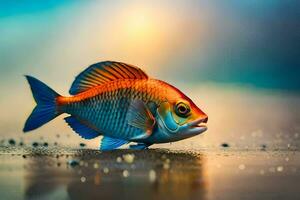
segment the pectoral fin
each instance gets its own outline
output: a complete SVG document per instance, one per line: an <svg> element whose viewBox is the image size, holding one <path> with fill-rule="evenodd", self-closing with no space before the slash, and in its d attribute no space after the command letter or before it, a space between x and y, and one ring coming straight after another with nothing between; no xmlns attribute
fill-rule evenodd
<svg viewBox="0 0 300 200"><path fill-rule="evenodd" d="M149 109L142 100L133 100L131 103L127 114L128 124L137 128L141 129L143 132L143 134L137 135L130 139L143 139L148 137L152 134L153 128L155 124L155 119L153 115Z"/></svg>
<svg viewBox="0 0 300 200"><path fill-rule="evenodd" d="M115 149L123 145L128 143L128 141L120 139L112 138L105 136L104 136L101 141L100 150L104 151L111 150Z"/></svg>

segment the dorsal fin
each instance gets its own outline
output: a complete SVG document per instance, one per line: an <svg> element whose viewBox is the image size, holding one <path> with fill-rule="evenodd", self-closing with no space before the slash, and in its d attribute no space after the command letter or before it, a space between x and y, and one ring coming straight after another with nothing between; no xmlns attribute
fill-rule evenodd
<svg viewBox="0 0 300 200"><path fill-rule="evenodd" d="M139 68L135 66L119 62L109 61L104 61L106 62L101 62L94 64L90 66L78 75L75 79L69 91L70 94L73 95L83 92L93 87L112 81L119 79L148 79L148 75Z"/></svg>

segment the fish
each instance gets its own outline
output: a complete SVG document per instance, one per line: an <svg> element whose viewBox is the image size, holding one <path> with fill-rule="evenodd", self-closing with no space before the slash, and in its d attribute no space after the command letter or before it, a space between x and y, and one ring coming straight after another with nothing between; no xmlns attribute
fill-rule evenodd
<svg viewBox="0 0 300 200"><path fill-rule="evenodd" d="M58 116L62 114L67 114L64 120L72 129L76 133L84 139L93 139L100 136L103 136L100 143L99 149L103 151L116 149L132 142L136 144L128 146L131 149L146 149L153 144L174 142L198 135L206 131L207 127L208 117L193 101L177 88L163 81L149 77L143 70L138 67L121 62L111 61L104 61L90 65L76 77L69 90L70 96L63 96L59 94L39 80L29 75L25 75L31 89L36 105L32 112L26 121L23 130L24 133L37 129Z"/></svg>

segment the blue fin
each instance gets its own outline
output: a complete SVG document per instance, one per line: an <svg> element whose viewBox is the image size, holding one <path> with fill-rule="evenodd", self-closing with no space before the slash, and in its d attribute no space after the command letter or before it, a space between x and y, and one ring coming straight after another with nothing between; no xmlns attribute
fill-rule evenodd
<svg viewBox="0 0 300 200"><path fill-rule="evenodd" d="M101 141L100 150L106 151L107 150L112 150L117 148L125 144L129 143L130 142L125 140L113 138L105 136L104 136Z"/></svg>
<svg viewBox="0 0 300 200"><path fill-rule="evenodd" d="M70 116L65 118L64 119L72 129L82 137L82 138L87 139L92 139L102 134L93 129L76 118L72 116Z"/></svg>
<svg viewBox="0 0 300 200"><path fill-rule="evenodd" d="M53 90L47 86L47 85L35 78L30 76L25 76L31 88L33 96L37 104L30 115L25 123L23 130L23 132L27 132L35 129L38 128L56 117L60 114L62 114L56 111L56 99L59 95Z"/></svg>
<svg viewBox="0 0 300 200"><path fill-rule="evenodd" d="M131 140L138 139L143 139L148 137L152 134L153 128L156 122L154 117L150 110L148 108L144 103L142 100L133 100L130 105L128 111L127 117L128 121L128 124L137 128L141 129L143 132L143 134L142 135L138 135L132 138L130 138Z"/></svg>
<svg viewBox="0 0 300 200"><path fill-rule="evenodd" d="M141 150L146 149L152 144L139 143L135 145L130 145L130 147L128 148L135 150Z"/></svg>
<svg viewBox="0 0 300 200"><path fill-rule="evenodd" d="M78 75L75 79L69 91L70 94L73 95L80 93L89 89L96 86L112 81L119 79L146 79L149 77L141 69L135 66L119 62L109 61L104 61L106 62L101 62L94 64L90 66Z"/></svg>

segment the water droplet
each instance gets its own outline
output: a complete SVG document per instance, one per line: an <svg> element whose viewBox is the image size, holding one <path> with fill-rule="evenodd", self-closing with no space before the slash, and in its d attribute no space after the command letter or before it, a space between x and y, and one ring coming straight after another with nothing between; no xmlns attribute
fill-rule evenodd
<svg viewBox="0 0 300 200"><path fill-rule="evenodd" d="M127 178L129 175L129 171L128 170L124 170L123 173L123 177Z"/></svg>
<svg viewBox="0 0 300 200"><path fill-rule="evenodd" d="M284 166L278 166L277 169L278 172L282 172L284 168L282 167Z"/></svg>
<svg viewBox="0 0 300 200"><path fill-rule="evenodd" d="M156 178L156 172L154 170L150 170L149 173L149 178L150 182L155 182Z"/></svg>
<svg viewBox="0 0 300 200"><path fill-rule="evenodd" d="M117 163L121 163L122 162L122 158L121 157L117 157L116 159Z"/></svg>
<svg viewBox="0 0 300 200"><path fill-rule="evenodd" d="M223 143L222 142L221 147L227 148L231 146L227 143Z"/></svg>
<svg viewBox="0 0 300 200"><path fill-rule="evenodd" d="M124 161L128 163L132 163L134 161L135 155L133 154L127 154L123 155L123 157Z"/></svg>
<svg viewBox="0 0 300 200"><path fill-rule="evenodd" d="M170 168L170 164L168 163L163 163L163 167L166 171L167 170Z"/></svg>
<svg viewBox="0 0 300 200"><path fill-rule="evenodd" d="M33 147L37 147L39 144L37 142L33 142L32 145Z"/></svg>
<svg viewBox="0 0 300 200"><path fill-rule="evenodd" d="M78 165L79 165L79 161L75 160L69 160L68 163L69 166L74 167Z"/></svg>
<svg viewBox="0 0 300 200"><path fill-rule="evenodd" d="M86 177L82 177L80 178L81 182L84 182L82 183L86 182Z"/></svg>
<svg viewBox="0 0 300 200"><path fill-rule="evenodd" d="M99 164L98 163L94 163L93 167L96 169L100 168L99 167Z"/></svg>
<svg viewBox="0 0 300 200"><path fill-rule="evenodd" d="M9 141L8 141L10 145L14 146L16 143L14 139L9 139Z"/></svg>
<svg viewBox="0 0 300 200"><path fill-rule="evenodd" d="M261 150L265 151L267 147L267 145L266 144L262 144L261 146Z"/></svg>
<svg viewBox="0 0 300 200"><path fill-rule="evenodd" d="M103 171L105 174L109 173L109 170L106 166L104 169L103 167Z"/></svg>
<svg viewBox="0 0 300 200"><path fill-rule="evenodd" d="M79 143L80 147L85 147L87 145L84 143L80 143L80 145Z"/></svg>

